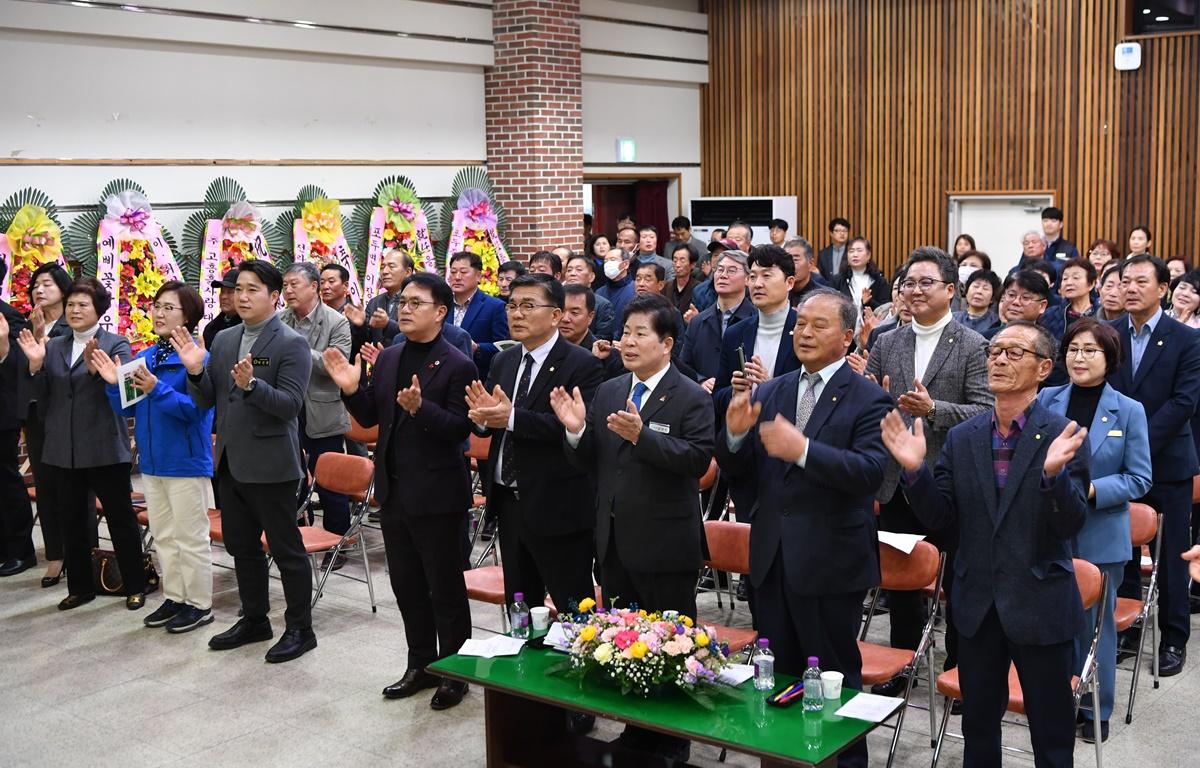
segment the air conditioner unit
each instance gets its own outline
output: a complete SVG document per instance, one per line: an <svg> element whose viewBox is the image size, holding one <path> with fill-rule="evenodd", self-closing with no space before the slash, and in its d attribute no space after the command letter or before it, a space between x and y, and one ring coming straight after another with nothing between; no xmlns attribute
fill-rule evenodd
<svg viewBox="0 0 1200 768"><path fill-rule="evenodd" d="M772 219L780 218L789 223L789 235L794 235L798 232L797 219L797 198L793 196L763 197L704 197L692 199L690 203L690 217L694 237L708 241L713 230L727 228L732 221L743 220L753 228L753 243L758 244L769 243L767 232Z"/></svg>

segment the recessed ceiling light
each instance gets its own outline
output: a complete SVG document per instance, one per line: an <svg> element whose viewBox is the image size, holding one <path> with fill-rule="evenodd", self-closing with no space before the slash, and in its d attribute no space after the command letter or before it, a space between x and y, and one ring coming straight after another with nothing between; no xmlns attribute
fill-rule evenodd
<svg viewBox="0 0 1200 768"><path fill-rule="evenodd" d="M1151 12L1150 8L1146 8L1142 10L1143 14L1144 15L1149 15Z"/></svg>
<svg viewBox="0 0 1200 768"><path fill-rule="evenodd" d="M1159 16L1155 17L1155 22L1165 22L1169 21L1169 17L1167 16Z"/></svg>

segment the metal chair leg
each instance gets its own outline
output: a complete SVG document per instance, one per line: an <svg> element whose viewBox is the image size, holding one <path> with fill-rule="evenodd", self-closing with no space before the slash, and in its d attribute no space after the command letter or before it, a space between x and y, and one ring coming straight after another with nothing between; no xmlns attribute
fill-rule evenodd
<svg viewBox="0 0 1200 768"><path fill-rule="evenodd" d="M365 533L360 525L359 532L359 545L363 560L364 569L373 613L377 613L377 607L375 595L373 588L373 581L365 540Z"/></svg>
<svg viewBox="0 0 1200 768"><path fill-rule="evenodd" d="M934 658L932 640L926 650L927 656L928 701L930 724L931 744L931 748L936 746L934 735L936 724L935 699L936 678L933 666Z"/></svg>
<svg viewBox="0 0 1200 768"><path fill-rule="evenodd" d="M1137 692L1144 646L1146 633L1145 626L1151 618L1148 615L1143 618L1139 646L1134 658L1134 665L1125 723L1130 724L1132 720L1132 714Z"/></svg>
<svg viewBox="0 0 1200 768"><path fill-rule="evenodd" d="M931 768L937 768L951 711L951 701L950 697L943 697L943 702L944 708L941 723L937 733L937 738L934 747L934 753L932 759Z"/></svg>
<svg viewBox="0 0 1200 768"><path fill-rule="evenodd" d="M1097 669L1093 668L1091 685L1090 686L1092 695L1093 709L1093 723L1095 730L1096 768L1102 768L1102 745L1103 741L1101 729L1100 709L1098 675Z"/></svg>

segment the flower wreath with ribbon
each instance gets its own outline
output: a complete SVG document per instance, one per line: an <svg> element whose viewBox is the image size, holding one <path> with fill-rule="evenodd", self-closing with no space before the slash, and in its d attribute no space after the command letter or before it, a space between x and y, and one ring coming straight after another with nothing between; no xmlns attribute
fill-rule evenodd
<svg viewBox="0 0 1200 768"><path fill-rule="evenodd" d="M318 197L303 204L300 218L296 219L293 226L294 262L312 261L320 267L329 263L339 264L350 273L349 290L349 301L358 306L363 305L361 288L356 264L344 234L339 201L323 197Z"/></svg>
<svg viewBox="0 0 1200 768"><path fill-rule="evenodd" d="M182 280L182 273L145 196L136 190L125 190L104 200L106 214L100 221L97 237L97 278L114 299L109 308L100 319L100 328L127 336L135 353L156 341L151 310L154 297L165 281Z"/></svg>
<svg viewBox="0 0 1200 768"><path fill-rule="evenodd" d="M41 206L26 204L17 211L4 236L0 240L0 257L6 268L4 279L0 285L0 299L8 302L22 314L28 314L33 308L30 293L30 280L34 271L44 264L58 262L65 270L67 266L62 254L62 234L60 228L50 217L46 209Z"/></svg>
<svg viewBox="0 0 1200 768"><path fill-rule="evenodd" d="M497 218L491 201L483 190L471 187L459 195L454 213L447 253L451 255L464 250L480 256L483 268L479 288L489 295L496 296L500 292L497 279L499 266L510 260L497 230ZM448 280L449 259L447 259L447 276Z"/></svg>
<svg viewBox="0 0 1200 768"><path fill-rule="evenodd" d="M204 313L198 330L200 330L219 313L219 289L212 285L245 260L263 259L271 263L272 259L261 226L262 219L256 207L244 200L232 204L223 218L207 220L201 260L200 292L204 305Z"/></svg>
<svg viewBox="0 0 1200 768"><path fill-rule="evenodd" d="M372 211L368 234L367 260L363 278L364 282L363 296L368 301L379 293L379 267L384 250L399 249L408 254L418 269L433 272L437 270L428 222L420 200L413 189L404 184L394 183L383 186L376 198L376 206Z"/></svg>

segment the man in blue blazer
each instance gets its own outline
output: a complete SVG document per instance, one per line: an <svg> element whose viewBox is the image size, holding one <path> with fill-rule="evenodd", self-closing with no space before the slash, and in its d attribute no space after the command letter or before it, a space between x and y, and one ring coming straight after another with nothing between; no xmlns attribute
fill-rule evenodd
<svg viewBox="0 0 1200 768"><path fill-rule="evenodd" d="M1121 336L1124 361L1108 378L1115 390L1142 403L1147 416L1154 485L1142 501L1163 515L1162 559L1159 578L1160 600L1159 623L1160 628L1159 673L1164 676L1179 674L1185 660L1190 627L1187 568L1180 556L1190 545L1190 526L1192 477L1197 474L1198 462L1190 426L1200 394L1200 335L1162 312L1161 301L1168 289L1169 273L1165 263L1153 256L1137 256L1126 261L1120 272L1127 316L1111 323ZM1140 597L1140 552L1134 551L1126 571L1121 596ZM1122 637L1122 649L1136 649L1137 636Z"/></svg>
<svg viewBox="0 0 1200 768"><path fill-rule="evenodd" d="M483 266L479 255L464 251L451 255L448 267L448 282L454 294L454 304L451 322L469 333L474 343L472 358L476 365L481 379L486 381L491 361L498 351L494 342L509 339L508 322L504 302L485 293L479 289Z"/></svg>
<svg viewBox="0 0 1200 768"><path fill-rule="evenodd" d="M1007 706L1009 665L1015 664L1023 692L1037 766L1072 766L1075 730L1072 686L1074 639L1083 625L1082 604L1073 574L1072 539L1083 526L1088 509L1088 451L1081 450L1088 431L1036 403L1037 386L1049 375L1055 354L1054 340L1043 327L1016 320L999 332L988 349L989 384L996 406L950 429L934 471L925 464L926 446L923 421L917 418L910 433L898 411L889 412L882 427L883 442L904 471L905 493L915 514L929 529L943 529L957 522L960 533L951 594L959 636L959 669L963 698L964 766L1001 766L1001 720Z"/></svg>
<svg viewBox="0 0 1200 768"><path fill-rule="evenodd" d="M821 288L808 294L801 302L794 338L795 353L804 367L766 382L752 395L749 389L740 390L731 402L716 444L719 465L742 484L753 484L758 501L750 538L750 578L755 590L757 629L770 640L780 672L801 676L809 656L818 656L822 670L842 671L847 687L861 689L861 657L856 639L866 590L879 584L878 544L873 511L875 489L881 484L888 455L880 440L880 421L893 405L887 393L846 364L846 351L853 337L857 314L854 304L840 293ZM867 745L863 739L838 756L838 766L867 766Z"/></svg>
<svg viewBox="0 0 1200 768"><path fill-rule="evenodd" d="M685 335L686 339L679 359L696 372L698 382L711 392L714 388L720 365L723 334L730 327L752 316L756 310L746 294L746 281L748 273L747 255L740 251L724 251L716 257L712 280L716 291L716 303L703 310L688 323Z"/></svg>

